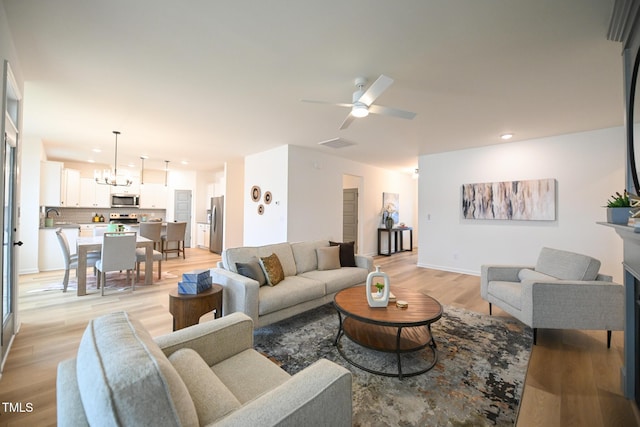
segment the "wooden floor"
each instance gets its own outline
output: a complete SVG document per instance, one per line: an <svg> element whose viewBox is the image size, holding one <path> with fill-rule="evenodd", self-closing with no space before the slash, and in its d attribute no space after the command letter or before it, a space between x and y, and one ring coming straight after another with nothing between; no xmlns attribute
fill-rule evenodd
<svg viewBox="0 0 640 427"><path fill-rule="evenodd" d="M153 336L171 332L173 318L168 311L168 292L175 288L182 272L214 266L220 257L201 249L187 249L186 260L173 258L163 263L163 279L150 286L136 285L136 291L112 291L102 298L98 292L78 298L74 292L42 291L49 284L62 279L62 271L21 276L19 288L19 311L21 326L6 362L0 384L0 426L47 426L56 424L56 395L55 384L57 364L64 359L74 357L80 339L89 319L108 312L126 310L141 320ZM619 373L623 357L623 332L613 332L612 349L606 349L606 331L577 331L539 330L537 345L533 347L517 427L534 426L637 426L636 415L631 403L621 395ZM392 285L399 284L427 292L443 304L488 314L488 304L479 297L479 277L420 268L416 266L417 254L414 250L389 257L376 257L376 261L390 277ZM4 402L21 403L24 413L7 413ZM508 316L495 307L493 316ZM212 320L213 315L205 315L200 321Z"/></svg>

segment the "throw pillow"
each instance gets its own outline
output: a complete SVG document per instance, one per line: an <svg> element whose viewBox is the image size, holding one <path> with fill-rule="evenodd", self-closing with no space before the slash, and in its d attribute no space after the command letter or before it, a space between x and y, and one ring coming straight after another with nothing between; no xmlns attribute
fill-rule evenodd
<svg viewBox="0 0 640 427"><path fill-rule="evenodd" d="M237 262L236 267L239 274L257 281L260 287L268 283L263 270L256 256L246 263Z"/></svg>
<svg viewBox="0 0 640 427"><path fill-rule="evenodd" d="M355 242L342 242L344 243L330 241L330 246L339 246L340 250L339 256L340 258L340 265L343 267L356 267L355 256Z"/></svg>
<svg viewBox="0 0 640 427"><path fill-rule="evenodd" d="M275 286L284 279L284 272L282 266L278 257L274 252L270 256L266 257L261 257L260 260L262 266L266 274L267 282L268 286Z"/></svg>
<svg viewBox="0 0 640 427"><path fill-rule="evenodd" d="M339 254L341 249L337 246L331 246L327 247L317 248L316 250L318 261L318 271L327 270L338 269L341 267Z"/></svg>

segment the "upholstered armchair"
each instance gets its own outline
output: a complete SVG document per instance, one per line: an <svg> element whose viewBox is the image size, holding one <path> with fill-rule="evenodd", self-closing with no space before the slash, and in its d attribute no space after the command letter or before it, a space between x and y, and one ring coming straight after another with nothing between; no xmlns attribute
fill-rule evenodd
<svg viewBox="0 0 640 427"><path fill-rule="evenodd" d="M293 376L253 349L253 324L251 318L242 313L236 313L152 339L142 325L124 311L103 316L89 322L81 341L76 358L61 362L58 367L57 388L57 412L58 426L118 425L127 426L341 426L352 426L351 372L323 358Z"/></svg>
<svg viewBox="0 0 640 427"><path fill-rule="evenodd" d="M612 282L612 277L599 274L600 261L585 255L549 248L542 248L535 266L519 265L510 266L498 265L482 265L481 270L481 297L489 303L489 312L492 313L492 303L533 329L535 345L538 328L558 329L607 330L607 347L610 348L611 330L624 330L624 290L622 285Z"/></svg>

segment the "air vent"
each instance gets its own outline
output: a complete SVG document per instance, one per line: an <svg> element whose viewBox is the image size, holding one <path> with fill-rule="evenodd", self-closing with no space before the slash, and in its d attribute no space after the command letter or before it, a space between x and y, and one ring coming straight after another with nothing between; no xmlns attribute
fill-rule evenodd
<svg viewBox="0 0 640 427"><path fill-rule="evenodd" d="M330 147L336 149L338 149L350 146L355 145L355 143L338 137L339 138L335 138L320 142L317 144L323 146Z"/></svg>

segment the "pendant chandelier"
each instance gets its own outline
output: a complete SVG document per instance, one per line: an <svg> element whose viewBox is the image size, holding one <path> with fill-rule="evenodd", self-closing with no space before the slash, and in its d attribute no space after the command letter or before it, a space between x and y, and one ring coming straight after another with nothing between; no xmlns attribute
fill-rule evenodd
<svg viewBox="0 0 640 427"><path fill-rule="evenodd" d="M113 171L105 170L101 173L97 170L94 174L96 183L103 185L120 186L129 186L132 184L132 180L127 177L122 177L119 183L118 179L117 168L118 144L117 140L120 133L119 131L112 131L115 135L115 155L114 166Z"/></svg>

